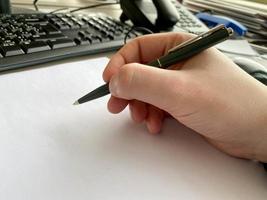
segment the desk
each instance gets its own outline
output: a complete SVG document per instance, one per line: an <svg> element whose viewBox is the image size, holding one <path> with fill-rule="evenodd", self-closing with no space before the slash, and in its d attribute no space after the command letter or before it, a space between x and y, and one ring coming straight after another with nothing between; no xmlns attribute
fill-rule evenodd
<svg viewBox="0 0 267 200"><path fill-rule="evenodd" d="M173 120L167 120L161 135L155 136L148 134L143 125L137 125L130 121L128 110L116 116L109 114L106 109L106 97L92 104L81 105L78 109L70 104L84 91L88 91L88 86L93 88L100 85L102 71L106 60L100 60L86 61L92 56L81 58L80 62L64 61L45 65L37 69L25 70L21 72L5 74L0 79L0 89L2 93L0 108L0 178L0 198L9 200L50 199L79 200L90 199L125 199L138 200L143 199L164 200L187 199L207 200L266 199L267 193L267 174L259 164L254 162L230 157L213 148L197 134ZM6 87L11 88L13 93L4 93ZM89 69L88 65L97 67ZM11 105L9 99L14 99ZM62 95L61 99L57 98Z"/></svg>
<svg viewBox="0 0 267 200"><path fill-rule="evenodd" d="M84 0L39 0L37 4L38 7L41 12L50 12L54 10L67 7L71 9L82 7L83 7L96 4L101 3L101 1L97 1L89 0L88 1ZM103 12L112 16L117 17L121 14L120 6L118 5L113 5L111 6L105 6L97 8L85 10L80 12L87 12L94 11ZM34 1L30 0L22 0L24 1L18 0L14 0L12 1L11 1L15 7L19 7L28 8L35 10L35 8L32 3Z"/></svg>

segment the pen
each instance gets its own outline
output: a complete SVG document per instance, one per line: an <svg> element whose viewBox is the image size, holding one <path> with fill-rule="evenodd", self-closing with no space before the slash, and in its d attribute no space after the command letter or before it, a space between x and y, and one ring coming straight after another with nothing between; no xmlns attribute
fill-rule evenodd
<svg viewBox="0 0 267 200"><path fill-rule="evenodd" d="M213 28L208 31L180 44L169 50L167 54L153 61L148 63L147 65L159 68L165 69L174 64L178 62L193 56L210 47L229 38L230 35L232 35L233 31L231 28L227 28L223 25L220 25ZM104 96L110 93L109 88L109 83L106 83L87 94L74 102L74 105L78 105Z"/></svg>

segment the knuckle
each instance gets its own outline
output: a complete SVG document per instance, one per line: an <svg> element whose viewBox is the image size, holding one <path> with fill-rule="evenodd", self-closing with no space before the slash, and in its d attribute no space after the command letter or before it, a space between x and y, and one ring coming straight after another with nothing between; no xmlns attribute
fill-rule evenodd
<svg viewBox="0 0 267 200"><path fill-rule="evenodd" d="M119 84L121 89L120 91L125 94L126 93L130 93L128 92L132 89L133 83L133 82L135 71L134 66L133 68L134 63L132 64L127 64L122 67L119 72Z"/></svg>

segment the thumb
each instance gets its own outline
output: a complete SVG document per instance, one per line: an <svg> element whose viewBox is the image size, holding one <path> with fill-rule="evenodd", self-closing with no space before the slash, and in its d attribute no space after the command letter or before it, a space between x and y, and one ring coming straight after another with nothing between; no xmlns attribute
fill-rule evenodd
<svg viewBox="0 0 267 200"><path fill-rule="evenodd" d="M109 85L111 94L116 97L129 100L135 99L141 101L148 103L167 111L173 106L179 104L177 100L180 84L180 72L178 71L162 69L136 63L132 63L125 65L119 70L117 74L113 75L110 81Z"/></svg>

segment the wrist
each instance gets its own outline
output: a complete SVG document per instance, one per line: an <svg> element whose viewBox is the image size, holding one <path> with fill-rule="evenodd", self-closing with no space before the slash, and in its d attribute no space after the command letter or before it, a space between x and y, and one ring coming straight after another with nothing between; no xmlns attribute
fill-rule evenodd
<svg viewBox="0 0 267 200"><path fill-rule="evenodd" d="M259 139L257 144L256 142L256 145L254 153L254 159L255 159L261 162L266 163L267 163L267 131L265 128L265 133L263 130L260 134Z"/></svg>
<svg viewBox="0 0 267 200"><path fill-rule="evenodd" d="M254 155L255 159L264 163L267 163L267 103L264 109L258 113L262 114L261 115L259 119L260 122L255 130L255 139L256 139ZM267 99L267 95L264 95L266 96L261 98L263 98Z"/></svg>

